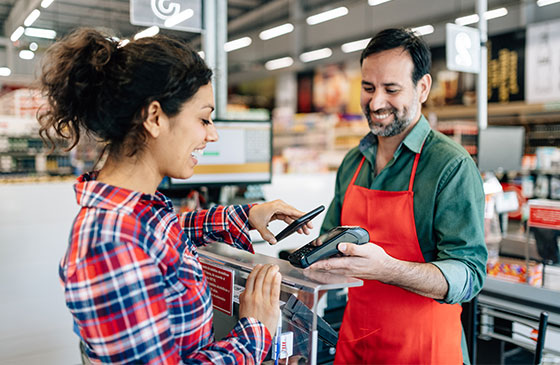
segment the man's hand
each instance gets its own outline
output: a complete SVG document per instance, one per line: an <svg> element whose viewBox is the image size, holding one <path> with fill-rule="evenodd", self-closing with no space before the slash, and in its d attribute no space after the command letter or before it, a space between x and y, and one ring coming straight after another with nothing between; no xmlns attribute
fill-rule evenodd
<svg viewBox="0 0 560 365"><path fill-rule="evenodd" d="M387 254L383 248L372 243L368 243L360 245L349 243L340 243L337 248L346 256L332 258L325 260L321 260L311 265L307 270L321 269L326 270L330 273L356 277L362 279L383 281L386 277L386 268L390 267L396 260Z"/></svg>
<svg viewBox="0 0 560 365"><path fill-rule="evenodd" d="M386 284L395 285L420 295L436 299L444 299L449 287L446 279L439 269L431 263L402 261L388 255L383 248L373 243L359 245L348 243L340 243L338 248L346 257L337 257L319 261L310 266L306 270L322 269L334 273L358 278L366 280L377 280Z"/></svg>
<svg viewBox="0 0 560 365"><path fill-rule="evenodd" d="M270 221L281 220L289 224L298 218L306 214L281 200L275 200L275 201L258 204L252 207L249 212L249 222L250 226L258 231L263 239L273 245L277 243L273 233L269 231L267 227ZM309 230L313 228L312 224L309 222L297 231L301 233L309 234Z"/></svg>

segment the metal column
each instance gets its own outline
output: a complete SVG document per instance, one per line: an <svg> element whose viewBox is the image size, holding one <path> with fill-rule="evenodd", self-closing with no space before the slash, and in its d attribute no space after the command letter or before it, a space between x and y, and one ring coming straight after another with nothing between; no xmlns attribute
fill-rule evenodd
<svg viewBox="0 0 560 365"><path fill-rule="evenodd" d="M227 55L224 49L224 45L227 40L227 0L203 0L204 22L204 31L202 37L202 48L205 54L205 61L214 74L212 81L214 92L216 109L215 114L215 118L225 118L227 105Z"/></svg>
<svg viewBox="0 0 560 365"><path fill-rule="evenodd" d="M476 11L479 17L479 21L480 41L481 45L480 52L480 71L477 76L477 119L479 130L482 130L486 129L488 123L487 98L488 93L487 65L488 57L487 42L488 38L487 31L487 21L485 18L485 14L487 10L487 0L477 0L476 5Z"/></svg>

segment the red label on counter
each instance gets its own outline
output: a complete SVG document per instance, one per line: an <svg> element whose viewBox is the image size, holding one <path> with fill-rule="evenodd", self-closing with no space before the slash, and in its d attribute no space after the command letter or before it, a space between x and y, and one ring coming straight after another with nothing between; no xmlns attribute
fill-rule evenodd
<svg viewBox="0 0 560 365"><path fill-rule="evenodd" d="M560 209L549 207L534 206L530 206L530 211L528 224L532 227L546 228L555 229L560 229Z"/></svg>
<svg viewBox="0 0 560 365"><path fill-rule="evenodd" d="M207 278L207 281L210 288L214 308L231 316L233 315L233 296L234 274L233 269L226 268L221 266L217 266L202 262L201 265Z"/></svg>

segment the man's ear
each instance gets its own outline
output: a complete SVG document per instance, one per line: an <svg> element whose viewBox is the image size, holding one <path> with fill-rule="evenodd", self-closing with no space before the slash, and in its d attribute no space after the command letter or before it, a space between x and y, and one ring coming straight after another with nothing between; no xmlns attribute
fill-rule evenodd
<svg viewBox="0 0 560 365"><path fill-rule="evenodd" d="M146 110L145 119L143 125L146 130L153 138L157 138L160 134L167 117L163 111L159 102L157 101L152 101L148 106Z"/></svg>
<svg viewBox="0 0 560 365"><path fill-rule="evenodd" d="M432 83L432 79L430 74L426 74L419 80L418 81L417 86L417 90L419 95L420 103L424 103L427 99L429 95L431 88Z"/></svg>

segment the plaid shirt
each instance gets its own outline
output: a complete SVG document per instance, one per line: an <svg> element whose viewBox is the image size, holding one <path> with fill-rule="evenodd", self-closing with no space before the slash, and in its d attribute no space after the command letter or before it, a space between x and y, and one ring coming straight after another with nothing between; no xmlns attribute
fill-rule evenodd
<svg viewBox="0 0 560 365"><path fill-rule="evenodd" d="M176 364L181 362L225 364L260 363L270 348L271 336L262 323L252 318L242 318L224 340L214 341L212 324L213 316L210 290L198 259L196 246L215 241L223 241L241 249L253 252L248 230L248 213L250 206L217 206L208 210L186 213L179 217L175 214L170 200L160 193L150 195L115 187L95 181L97 173L83 174L75 186L78 203L81 207L71 230L69 248L61 262L59 271L67 305L73 315L75 330L85 345L85 351L93 363L109 363Z"/></svg>

